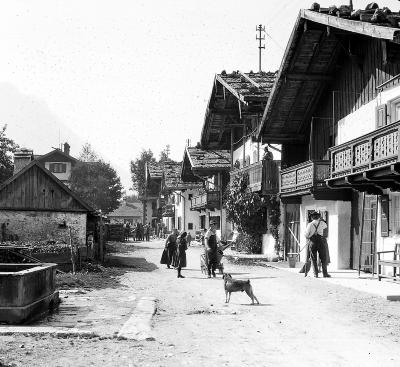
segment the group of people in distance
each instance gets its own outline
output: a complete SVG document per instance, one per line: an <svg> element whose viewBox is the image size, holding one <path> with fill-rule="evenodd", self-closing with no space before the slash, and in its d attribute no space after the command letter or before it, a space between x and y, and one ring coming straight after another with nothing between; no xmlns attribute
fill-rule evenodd
<svg viewBox="0 0 400 367"><path fill-rule="evenodd" d="M188 247L188 235L186 231L182 231L179 235L177 229L173 229L172 233L168 235L162 255L160 263L167 265L167 268L176 268L178 273L177 278L186 278L181 274L182 268L187 267L186 251ZM206 233L204 237L205 245L205 256L207 265L208 275L209 278L217 276L216 275L215 271L219 261L218 254L218 250L219 239L216 232L216 222L212 221L210 223L210 228Z"/></svg>

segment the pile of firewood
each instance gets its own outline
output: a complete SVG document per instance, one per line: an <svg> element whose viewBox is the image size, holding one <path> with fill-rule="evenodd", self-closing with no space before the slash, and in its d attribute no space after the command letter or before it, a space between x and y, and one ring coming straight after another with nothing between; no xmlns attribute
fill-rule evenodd
<svg viewBox="0 0 400 367"><path fill-rule="evenodd" d="M330 8L321 8L319 3L313 3L310 10L347 19L373 23L383 25L394 27L400 27L400 12L392 12L389 8L385 7L381 9L377 3L373 2L366 6L365 10L357 9L359 10L354 10L348 5L343 5L339 7L333 6L328 7Z"/></svg>

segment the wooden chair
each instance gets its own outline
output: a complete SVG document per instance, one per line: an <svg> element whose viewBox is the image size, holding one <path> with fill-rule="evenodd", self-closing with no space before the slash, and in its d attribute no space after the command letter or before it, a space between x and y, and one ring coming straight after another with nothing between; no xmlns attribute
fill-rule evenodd
<svg viewBox="0 0 400 367"><path fill-rule="evenodd" d="M400 245L398 242L395 246L394 250L390 251L383 251L377 252L378 259L377 264L378 262L378 279L380 282L381 278L390 278L394 280L398 280L397 268L400 268ZM383 274L383 270L385 266L391 266L393 269L393 276L389 275ZM380 257L384 254L389 254L387 253L393 254L393 259L383 259Z"/></svg>

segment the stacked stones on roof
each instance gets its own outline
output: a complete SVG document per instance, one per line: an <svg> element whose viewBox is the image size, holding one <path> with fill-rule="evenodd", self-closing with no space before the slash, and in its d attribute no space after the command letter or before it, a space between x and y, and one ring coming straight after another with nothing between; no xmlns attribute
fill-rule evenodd
<svg viewBox="0 0 400 367"><path fill-rule="evenodd" d="M178 163L170 161L168 162L164 162L163 166L164 182L165 189L170 190L178 190L196 188L200 188L203 184L200 182L186 182L182 181L181 176L181 167L182 163Z"/></svg>
<svg viewBox="0 0 400 367"><path fill-rule="evenodd" d="M277 72L256 72L242 73L238 71L233 71L232 73L228 74L224 71L217 76L220 78L232 88L236 91L237 94L243 97L257 97L268 98L276 78Z"/></svg>
<svg viewBox="0 0 400 367"><path fill-rule="evenodd" d="M153 178L160 178L162 177L163 169L162 165L158 163L152 163L154 164L149 164L148 171L149 171L149 175Z"/></svg>
<svg viewBox="0 0 400 367"><path fill-rule="evenodd" d="M328 7L330 8L321 8L318 3L312 3L310 10L347 19L366 22L374 23L382 26L386 26L399 28L400 22L400 12L392 12L388 7L384 7L380 10L378 3L373 2L368 4L364 10L359 9L354 11L347 5L343 5L339 7L333 6Z"/></svg>
<svg viewBox="0 0 400 367"><path fill-rule="evenodd" d="M187 150L194 168L225 168L229 169L231 164L230 159L230 151L226 150L208 151L193 147L188 147Z"/></svg>

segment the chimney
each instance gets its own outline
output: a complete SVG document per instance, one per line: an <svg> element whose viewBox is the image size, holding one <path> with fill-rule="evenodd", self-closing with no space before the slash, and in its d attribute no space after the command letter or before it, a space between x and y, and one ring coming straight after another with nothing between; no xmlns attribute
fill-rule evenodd
<svg viewBox="0 0 400 367"><path fill-rule="evenodd" d="M25 148L19 148L14 154L14 174L18 173L20 171L34 159L33 156L33 151L29 149Z"/></svg>
<svg viewBox="0 0 400 367"><path fill-rule="evenodd" d="M66 141L64 144L64 153L68 155L70 155L70 146Z"/></svg>

